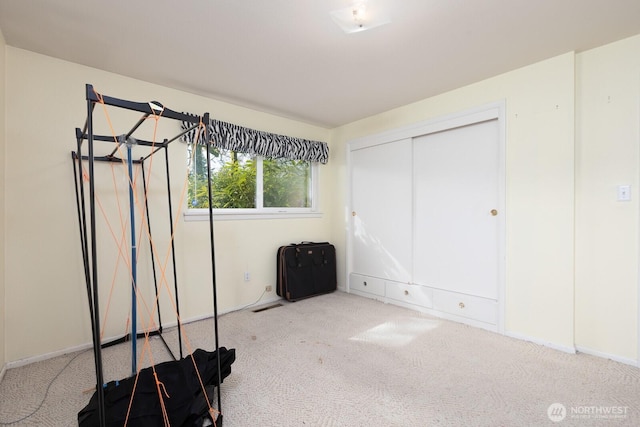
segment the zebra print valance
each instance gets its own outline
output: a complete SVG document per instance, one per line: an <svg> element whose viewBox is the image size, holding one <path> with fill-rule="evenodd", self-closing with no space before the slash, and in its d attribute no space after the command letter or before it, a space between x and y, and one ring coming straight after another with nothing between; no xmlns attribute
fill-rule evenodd
<svg viewBox="0 0 640 427"><path fill-rule="evenodd" d="M295 160L302 160L327 164L329 152L327 143L323 142L303 139L256 130L210 118L209 128L210 140L213 146L238 152L263 156L267 158L281 158ZM188 143L192 143L196 137L197 130L192 130L184 135L183 140ZM192 126L192 123L182 122L182 129L185 130Z"/></svg>

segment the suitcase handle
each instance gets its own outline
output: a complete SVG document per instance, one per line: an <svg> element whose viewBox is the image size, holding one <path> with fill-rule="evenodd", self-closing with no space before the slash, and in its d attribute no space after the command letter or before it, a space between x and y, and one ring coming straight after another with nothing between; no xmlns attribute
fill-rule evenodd
<svg viewBox="0 0 640 427"><path fill-rule="evenodd" d="M317 242L307 241L303 241L299 243L291 243L290 246L297 246L304 245L313 244L317 245L330 244L329 242Z"/></svg>

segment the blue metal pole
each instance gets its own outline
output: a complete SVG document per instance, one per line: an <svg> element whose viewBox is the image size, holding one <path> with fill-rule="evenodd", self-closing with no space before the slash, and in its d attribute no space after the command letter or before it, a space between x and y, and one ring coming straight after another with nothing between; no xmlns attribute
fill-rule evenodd
<svg viewBox="0 0 640 427"><path fill-rule="evenodd" d="M127 140L127 156L129 183L130 226L131 234L131 272L132 276L131 293L132 314L131 327L132 353L132 376L137 373L137 314L136 310L137 302L136 290L137 286L137 258L135 228L135 210L134 199L133 176L133 167L131 142Z"/></svg>

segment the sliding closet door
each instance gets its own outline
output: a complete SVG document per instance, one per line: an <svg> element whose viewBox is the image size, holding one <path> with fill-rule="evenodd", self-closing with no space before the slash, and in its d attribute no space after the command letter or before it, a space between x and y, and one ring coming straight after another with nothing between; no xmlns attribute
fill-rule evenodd
<svg viewBox="0 0 640 427"><path fill-rule="evenodd" d="M352 262L351 271L357 274L404 282L410 281L411 265L411 214L412 210L411 169L411 138L355 150L351 152L351 180L352 218L351 233Z"/></svg>
<svg viewBox="0 0 640 427"><path fill-rule="evenodd" d="M414 138L414 282L430 287L493 299L498 299L498 268L499 216L504 213L498 211L499 203L499 133L498 120L491 120Z"/></svg>

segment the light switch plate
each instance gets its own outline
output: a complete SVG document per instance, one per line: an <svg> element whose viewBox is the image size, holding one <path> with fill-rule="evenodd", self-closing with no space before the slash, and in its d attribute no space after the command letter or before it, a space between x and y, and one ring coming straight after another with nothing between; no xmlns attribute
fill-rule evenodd
<svg viewBox="0 0 640 427"><path fill-rule="evenodd" d="M620 201L630 201L631 199L630 189L630 185L618 185L617 188L617 200Z"/></svg>

